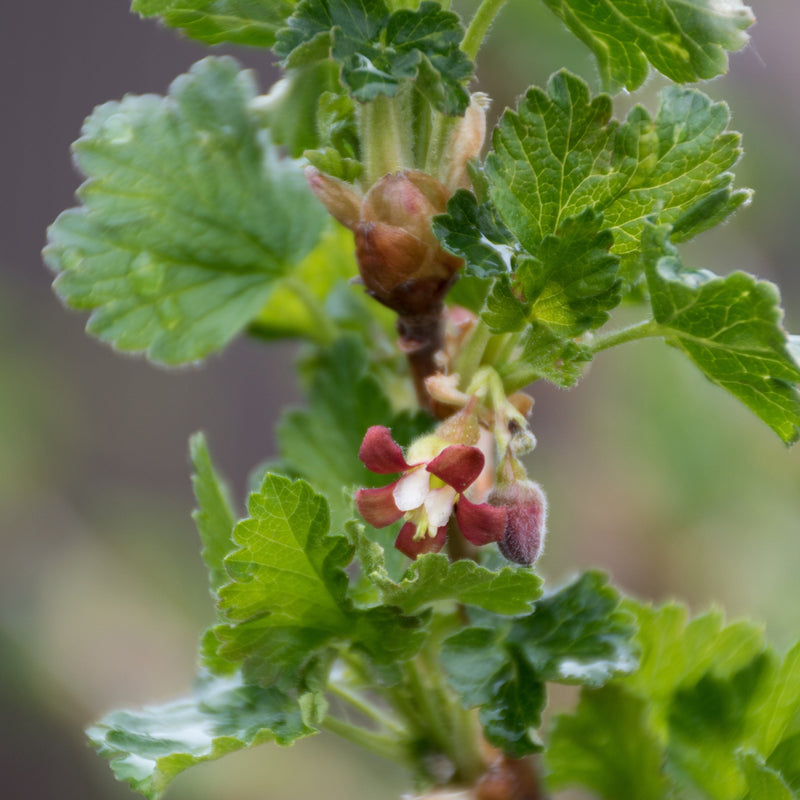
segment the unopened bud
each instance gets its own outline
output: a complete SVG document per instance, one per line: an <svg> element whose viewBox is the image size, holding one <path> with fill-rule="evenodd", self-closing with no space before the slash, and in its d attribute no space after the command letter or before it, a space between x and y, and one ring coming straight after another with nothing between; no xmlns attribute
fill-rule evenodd
<svg viewBox="0 0 800 800"><path fill-rule="evenodd" d="M468 395L458 389L460 378L459 374L453 373L447 375L439 372L425 378L425 386L428 393L434 400L445 405L449 405L457 407L466 405L470 398Z"/></svg>
<svg viewBox="0 0 800 800"><path fill-rule="evenodd" d="M415 169L386 175L371 187L364 199L361 211L362 222L378 222L403 229L431 246L438 247L438 242L432 231L430 221L432 217L445 212L449 194L446 188L431 176Z"/></svg>
<svg viewBox="0 0 800 800"><path fill-rule="evenodd" d="M538 484L529 480L517 480L498 486L490 492L487 502L494 506L504 506L507 511L507 522L505 534L498 544L500 550L506 558L518 564L529 565L535 562L542 550L546 533L547 502L544 493Z"/></svg>
<svg viewBox="0 0 800 800"><path fill-rule="evenodd" d="M360 220L355 227L356 253L360 274L369 293L380 302L404 316L412 316L431 312L440 305L462 262L442 249L432 232L430 221L433 215L445 212L448 192L436 179L417 171L405 171L383 177L369 191L362 204Z"/></svg>
<svg viewBox="0 0 800 800"><path fill-rule="evenodd" d="M462 409L448 418L438 427L437 434L442 438L453 443L475 445L479 441L480 430L476 414L477 398L472 397Z"/></svg>
<svg viewBox="0 0 800 800"><path fill-rule="evenodd" d="M313 167L306 167L305 176L308 184L314 194L323 204L331 215L344 226L352 230L359 221L362 201L360 196L345 182L325 174Z"/></svg>
<svg viewBox="0 0 800 800"><path fill-rule="evenodd" d="M479 156L484 142L486 130L486 112L490 101L486 94L478 92L472 94L470 103L465 114L457 123L451 135L448 150L449 162L444 182L451 191L461 188L472 188L467 169L467 165L470 160Z"/></svg>

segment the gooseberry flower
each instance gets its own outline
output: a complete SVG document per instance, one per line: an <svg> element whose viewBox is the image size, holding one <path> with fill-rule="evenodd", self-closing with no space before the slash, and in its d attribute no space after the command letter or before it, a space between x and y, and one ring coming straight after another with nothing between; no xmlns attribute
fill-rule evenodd
<svg viewBox="0 0 800 800"><path fill-rule="evenodd" d="M362 517L375 528L383 528L402 518L406 520L395 542L397 548L412 559L426 552L438 552L445 544L448 523L453 513L464 537L474 545L484 545L502 538L506 530L507 514L506 509L471 502L463 494L481 473L485 460L480 448L465 444L453 444L435 433L418 439L409 447L407 458L387 427L373 426L367 431L358 455L369 470L378 474L402 473L400 478L384 487L358 490L355 499Z"/></svg>
<svg viewBox="0 0 800 800"><path fill-rule="evenodd" d="M501 483L491 491L488 497L488 503L494 506L506 508L507 514L507 523L503 536L498 543L500 550L506 558L518 564L527 565L533 564L541 554L546 534L547 502L545 495L538 483L525 479L516 478Z"/></svg>

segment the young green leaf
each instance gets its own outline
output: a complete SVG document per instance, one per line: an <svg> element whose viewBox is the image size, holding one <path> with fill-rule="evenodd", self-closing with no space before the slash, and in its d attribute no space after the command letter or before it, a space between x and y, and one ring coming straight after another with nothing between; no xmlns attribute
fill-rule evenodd
<svg viewBox="0 0 800 800"><path fill-rule="evenodd" d="M488 278L513 273L516 267L516 256L522 251L511 233L500 219L491 203L479 203L474 194L461 188L448 201L446 214L433 217L432 226L434 233L448 251L465 260L464 275L482 278Z"/></svg>
<svg viewBox="0 0 800 800"><path fill-rule="evenodd" d="M612 91L624 87L632 91L644 83L651 65L676 82L683 83L712 78L727 71L728 57L726 52L740 50L749 41L745 30L755 21L751 10L739 0L727 0L723 3L712 0L693 0L689 3L677 0L566 0L544 0L545 4L590 48L597 59L605 86Z"/></svg>
<svg viewBox="0 0 800 800"><path fill-rule="evenodd" d="M668 241L669 226L649 226L645 231L643 244L647 278L655 318L669 343L685 353L712 382L728 390L765 422L788 444L796 442L800 436L800 367L789 348L788 336L781 324L783 316L778 289L775 285L739 271L721 279L708 272L684 269L675 248Z"/></svg>
<svg viewBox="0 0 800 800"><path fill-rule="evenodd" d="M794 793L779 773L765 765L762 759L754 753L740 754L740 763L745 775L748 791L747 800L796 800L798 795Z"/></svg>
<svg viewBox="0 0 800 800"><path fill-rule="evenodd" d="M228 678L201 678L189 698L134 712L114 711L87 730L90 740L101 755L109 759L116 777L150 800L158 800L175 776L191 766L219 758L231 752L271 741L285 746L316 731L304 720L299 703L277 688L263 688L244 684L239 675Z"/></svg>
<svg viewBox="0 0 800 800"><path fill-rule="evenodd" d="M504 222L528 252L534 255L547 234L557 234L567 218L579 215L589 208L603 214L604 226L614 235L613 253L619 255L628 285L637 282L640 273L636 258L646 217L654 213L659 221L675 224L682 220L682 241L727 217L750 196L748 192L731 192L732 174L725 172L740 157L739 135L725 131L730 115L724 103L713 104L698 90L671 87L663 91L655 120L640 106L634 108L623 125L611 119L611 100L606 94L590 99L588 87L582 80L562 70L550 79L546 92L532 87L515 112L506 111L493 137L494 151L487 156L486 171L491 185L490 196ZM704 215L695 211L703 203Z"/></svg>
<svg viewBox="0 0 800 800"><path fill-rule="evenodd" d="M468 628L446 639L442 648L442 659L450 681L466 707L480 706L479 714L487 740L516 758L541 748L532 732L540 723L545 701L544 681L599 686L616 674L630 671L637 665L631 643L634 631L631 615L620 608L620 597L601 573L588 572L559 591L538 601L532 614L504 623L500 621L493 627Z"/></svg>
<svg viewBox="0 0 800 800"><path fill-rule="evenodd" d="M205 437L202 433L198 433L190 438L190 456L194 470L192 481L198 507L193 514L203 545L202 556L209 571L210 587L212 594L216 594L221 585L230 580L224 565L224 558L235 548L231 537L235 522L227 488L217 474L212 464Z"/></svg>
<svg viewBox="0 0 800 800"><path fill-rule="evenodd" d="M747 723L750 709L757 702L772 671L770 656L763 652L729 677L719 677L711 672L705 674L696 684L679 689L674 693L669 706L669 733L668 754L671 767L702 790L703 795L718 800L741 797L745 794L746 784L740 765L737 750L748 737Z"/></svg>
<svg viewBox="0 0 800 800"><path fill-rule="evenodd" d="M288 70L284 76L272 86L268 94L258 97L253 106L270 132L271 142L284 148L292 158L300 158L306 150L318 148L322 143L317 127L317 113L322 95L339 89L338 68L333 62L327 60L315 62L298 69Z"/></svg>
<svg viewBox="0 0 800 800"><path fill-rule="evenodd" d="M261 47L271 47L275 40L275 34L292 12L295 0L134 0L130 9L144 17L159 16L167 26L182 29L188 36L210 44L219 44L224 42Z"/></svg>
<svg viewBox="0 0 800 800"><path fill-rule="evenodd" d="M224 560L232 580L219 590L219 608L227 622L214 630L221 643L219 655L243 666L245 676L249 681L294 686L299 672L316 654L328 652L333 645L344 641L367 652L376 662L388 664L412 656L422 643L421 619L402 616L398 610L382 606L363 610L355 608L348 596L348 579L344 569L353 558L353 548L344 536L330 534L328 503L304 481L293 482L281 476L266 475L260 491L251 495L248 502L249 517L238 523L232 537L239 548Z"/></svg>
<svg viewBox="0 0 800 800"><path fill-rule="evenodd" d="M88 179L78 191L84 206L64 212L50 228L45 260L59 274L53 288L70 307L91 310L87 330L123 351L144 351L157 363L176 364L194 361L224 346L257 315L278 282L316 245L327 216L308 189L296 163L278 158L250 105L257 92L250 72L241 72L232 58L204 59L173 83L168 97L134 96L98 107L85 124L82 137L74 146L77 163Z"/></svg>
<svg viewBox="0 0 800 800"><path fill-rule="evenodd" d="M444 553L428 553L416 559L399 582L393 582L381 565L374 565L368 576L380 589L383 602L400 608L406 613L412 613L422 607L438 601L451 600L499 614L522 614L531 612L531 603L541 595L541 580L530 568L507 566L497 571L482 567L470 560L461 560L451 563Z"/></svg>
<svg viewBox="0 0 800 800"><path fill-rule="evenodd" d="M415 88L437 109L449 115L463 115L469 103L469 94L463 83L472 75L472 63L460 48L463 31L458 17L432 0L424 0L416 10L400 9L391 13L383 0L302 0L288 22L288 27L279 32L276 49L286 66L294 67L312 62L330 55L342 65L342 80L357 100L368 102L380 94L394 96L403 81L414 81Z"/></svg>
<svg viewBox="0 0 800 800"><path fill-rule="evenodd" d="M562 788L579 782L607 800L619 797L702 797L714 800L746 800L791 797L800 785L796 723L800 712L800 695L797 691L799 644L781 661L765 646L761 630L745 621L726 625L722 614L715 610L689 621L686 609L673 603L657 609L628 602L628 608L636 613L639 627L640 668L599 690L585 690L574 713L556 718L547 757L553 788Z"/></svg>
<svg viewBox="0 0 800 800"><path fill-rule="evenodd" d="M790 727L800 713L800 643L796 643L788 652L774 676L771 690L756 710L751 721L753 729L757 731L754 749L761 753L772 754L781 742L785 740ZM800 775L800 759L796 763Z"/></svg>
<svg viewBox="0 0 800 800"><path fill-rule="evenodd" d="M647 725L646 714L646 701L627 692L620 686L611 684L593 691L583 690L577 707L572 713L559 715L555 718L545 757L548 774L548 784L551 789L558 790L578 785L588 789L604 800L631 798L638 800L666 800L669 796L670 783L662 772L663 752L661 745Z"/></svg>
<svg viewBox="0 0 800 800"><path fill-rule="evenodd" d="M668 725L666 715L673 695L682 687L695 685L707 672L726 680L747 665L763 651L765 646L763 630L744 620L725 625L724 614L718 610L709 611L690 620L686 607L673 603L656 608L627 601L627 607L635 614L638 627L637 640L640 651L639 668L623 681L629 689L650 701L650 718L656 730L663 733Z"/></svg>
<svg viewBox="0 0 800 800"><path fill-rule="evenodd" d="M486 302L486 311L482 316L492 331L499 332L517 331L532 323L538 323L560 339L567 339L603 325L609 317L608 311L621 302L621 283L617 278L619 259L609 253L613 240L612 233L602 227L602 216L587 208L579 217L565 219L556 235L546 235L531 257L518 256L514 277L500 276Z"/></svg>
<svg viewBox="0 0 800 800"><path fill-rule="evenodd" d="M769 757L769 766L779 772L783 779L796 795L800 798L800 733L797 729L797 720L794 732L784 738Z"/></svg>

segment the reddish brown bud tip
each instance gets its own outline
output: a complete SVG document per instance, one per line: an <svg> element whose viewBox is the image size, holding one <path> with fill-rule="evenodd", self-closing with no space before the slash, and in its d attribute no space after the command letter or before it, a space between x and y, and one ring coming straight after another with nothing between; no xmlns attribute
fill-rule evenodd
<svg viewBox="0 0 800 800"><path fill-rule="evenodd" d="M507 511L507 520L505 534L498 544L501 551L506 558L518 564L530 565L536 561L542 550L546 532L547 503L545 495L537 483L527 480L521 480L499 486L492 490L488 498L488 504L495 506L504 506Z"/></svg>

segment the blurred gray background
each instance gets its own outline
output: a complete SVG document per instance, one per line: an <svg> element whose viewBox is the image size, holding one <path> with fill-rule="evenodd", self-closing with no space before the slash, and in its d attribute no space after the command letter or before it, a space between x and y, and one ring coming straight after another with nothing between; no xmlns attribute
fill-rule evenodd
<svg viewBox="0 0 800 800"><path fill-rule="evenodd" d="M193 677L196 637L211 616L194 527L185 441L194 430L207 430L213 452L241 499L249 468L274 452L273 425L283 404L302 402L290 366L295 347L241 341L200 368L167 372L113 352L83 334L84 317L59 307L39 256L48 223L70 204L78 181L67 150L92 106L127 93L164 92L172 79L209 50L129 14L125 0L51 2L7 4L0 62L0 478L0 781L8 798L106 800L133 796L85 745L81 728L112 706L157 701L184 691ZM530 462L531 472L548 489L552 509L549 544L541 569L555 580L589 564L607 568L626 589L646 598L680 597L699 610L714 602L765 621L769 635L780 647L800 634L798 571L800 556L800 451L787 451L767 428L658 342L643 342L599 357L584 382L572 393L537 387L533 424L540 443ZM703 86L712 96L727 99L747 147L737 183L757 190L753 206L683 251L686 262L723 273L740 268L782 283L789 327L800 332L800 282L795 245L800 205L800 6L793 0L757 3L752 45L732 58L730 75ZM399 796L405 777L385 763L362 759L348 747L321 735L287 751L265 746L179 778L171 795L176 800L298 800L323 794L329 799L386 800ZM537 3L510 0L489 47L480 55L480 88L494 96L493 112L564 64L588 77L595 75L588 56ZM277 76L268 53L227 49L257 71L264 88ZM654 109L655 78L634 98L620 98L621 108L640 100Z"/></svg>

